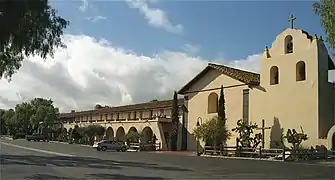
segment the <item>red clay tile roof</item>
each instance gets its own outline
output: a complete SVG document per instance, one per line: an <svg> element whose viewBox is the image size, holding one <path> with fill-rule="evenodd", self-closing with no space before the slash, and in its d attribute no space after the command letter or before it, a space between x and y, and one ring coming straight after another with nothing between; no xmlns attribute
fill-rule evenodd
<svg viewBox="0 0 335 180"><path fill-rule="evenodd" d="M172 104L173 100L164 100L160 101L156 100L154 101L152 101L145 103L136 104L121 106L107 108L103 108L94 110L80 111L77 112L63 113L60 114L60 118L64 118L78 116L84 116L90 115L103 114L117 112L124 112L138 110L147 110L152 109L167 108L172 107ZM184 101L184 99L178 99L178 104L179 106L183 105Z"/></svg>
<svg viewBox="0 0 335 180"><path fill-rule="evenodd" d="M217 70L230 77L238 80L247 84L259 84L260 80L260 75L257 73L255 73L243 70L230 67L222 65L220 65L209 63L208 67L209 66L212 67L212 68Z"/></svg>
<svg viewBox="0 0 335 180"><path fill-rule="evenodd" d="M215 64L211 63L209 63L207 67L202 71L194 78L181 89L178 93L181 94L185 94L188 89L196 82L200 79L210 70L216 70L230 77L249 85L259 85L260 81L260 75L256 73L246 71L239 69L234 68L222 65Z"/></svg>

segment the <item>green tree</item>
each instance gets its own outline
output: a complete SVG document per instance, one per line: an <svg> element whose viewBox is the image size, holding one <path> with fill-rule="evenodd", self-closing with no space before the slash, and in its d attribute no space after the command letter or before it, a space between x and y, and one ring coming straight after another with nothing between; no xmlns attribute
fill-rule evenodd
<svg viewBox="0 0 335 180"><path fill-rule="evenodd" d="M21 126L19 125L21 125L17 120L15 113L16 112L12 109L10 109L6 111L5 112L2 117L3 117L4 121L4 122L6 125L6 131L7 131L9 135L13 135L18 132L19 132Z"/></svg>
<svg viewBox="0 0 335 180"><path fill-rule="evenodd" d="M83 133L81 131L81 127L80 129L78 125L75 125L75 126L71 132L70 133L70 141L71 143L73 138L75 142L78 142L81 137L82 139L83 134L82 136Z"/></svg>
<svg viewBox="0 0 335 180"><path fill-rule="evenodd" d="M2 109L0 109L0 135L7 134L5 121L3 117L6 111Z"/></svg>
<svg viewBox="0 0 335 180"><path fill-rule="evenodd" d="M31 104L28 102L23 102L21 103L16 105L15 108L15 114L17 122L20 123L17 125L21 127L18 128L21 128L23 132L27 134L31 134L33 132L30 130L37 130L38 126L38 122L37 124L31 124L29 120L34 113Z"/></svg>
<svg viewBox="0 0 335 180"><path fill-rule="evenodd" d="M218 105L218 119L225 122L226 120L225 105L225 99L224 95L223 86L221 86L220 95Z"/></svg>
<svg viewBox="0 0 335 180"><path fill-rule="evenodd" d="M244 122L242 121L244 120L238 120L237 122L237 126L231 130L239 133L238 141L242 147L249 147L256 148L261 142L262 137L261 133L259 133L255 134L252 138L252 136L254 132L258 126L255 122L255 124L248 124Z"/></svg>
<svg viewBox="0 0 335 180"><path fill-rule="evenodd" d="M193 134L196 138L204 140L206 143L206 145L216 145L224 143L231 137L231 134L228 129L224 122L224 121L217 120L219 119L216 116L211 119L203 123L199 126L198 126L194 129Z"/></svg>
<svg viewBox="0 0 335 180"><path fill-rule="evenodd" d="M171 135L171 149L172 151L176 151L177 149L178 131L179 117L178 100L177 92L175 90L174 93L172 105L172 113L171 111L172 125L173 125Z"/></svg>
<svg viewBox="0 0 335 180"><path fill-rule="evenodd" d="M29 123L34 126L38 126L42 125L42 128L46 128L50 127L50 125L58 119L59 113L59 109L56 107L54 107L53 102L51 99L35 98L30 103L33 113L31 117L29 119Z"/></svg>
<svg viewBox="0 0 335 180"><path fill-rule="evenodd" d="M31 1L23 0L1 0L0 3L0 72L0 78L4 77L10 80L11 76L20 68L23 59L27 56L34 55L38 55L45 59L49 55L53 56L54 48L66 46L61 42L61 36L64 30L67 26L70 23L61 17L56 15L56 10L50 7L48 0Z"/></svg>
<svg viewBox="0 0 335 180"><path fill-rule="evenodd" d="M23 132L27 134L38 133L42 133L43 129L46 131L50 131L48 129L53 122L57 119L59 115L59 111L58 108L54 107L53 102L51 99L36 98L28 102L23 102L15 106L15 111L13 111L15 115L15 120L13 120L13 121L17 127L14 129L22 129ZM14 125L13 122L12 125Z"/></svg>
<svg viewBox="0 0 335 180"><path fill-rule="evenodd" d="M95 110L103 108L100 104L96 104L94 108Z"/></svg>
<svg viewBox="0 0 335 180"><path fill-rule="evenodd" d="M328 37L327 39L330 46L333 52L335 53L335 1L333 0L320 0L319 2L315 2L313 5L313 12L320 16L321 20L321 23Z"/></svg>
<svg viewBox="0 0 335 180"><path fill-rule="evenodd" d="M136 143L140 141L138 140L142 137L141 136L137 131L129 131L126 135L126 141L129 143Z"/></svg>
<svg viewBox="0 0 335 180"><path fill-rule="evenodd" d="M99 136L103 136L105 132L105 128L103 126L99 125L90 125L86 127L85 128L83 132L85 134L89 136L87 137L94 138L95 135Z"/></svg>

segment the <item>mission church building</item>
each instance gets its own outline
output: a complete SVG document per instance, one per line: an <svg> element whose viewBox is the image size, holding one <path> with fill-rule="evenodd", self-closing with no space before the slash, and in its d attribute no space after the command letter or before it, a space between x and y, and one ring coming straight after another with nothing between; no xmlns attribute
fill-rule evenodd
<svg viewBox="0 0 335 180"><path fill-rule="evenodd" d="M280 140L281 134L286 134L288 129L296 129L299 133L302 129L308 135L309 139L301 144L306 147L320 145L324 145L329 149L334 148L335 130L335 108L334 104L335 100L335 84L328 81L328 71L335 69L334 63L330 57L322 38L316 35L312 36L300 29L293 28L293 21L291 28L288 28L278 35L270 48L266 47L260 61L260 70L259 74L221 65L209 63L207 67L181 89L178 94L184 95L185 102L188 112L185 126L190 133L192 133L197 124L201 124L212 117L217 115L218 101L221 85L224 89L226 105L227 125L229 130L235 127L238 120L243 119L243 121L248 123L252 122L262 126L262 119L265 123L264 148L275 147ZM188 133L187 142L187 150L196 150L196 142L193 136ZM232 131L232 136L227 143L229 145L235 145L238 134ZM200 145L204 145L203 141Z"/></svg>

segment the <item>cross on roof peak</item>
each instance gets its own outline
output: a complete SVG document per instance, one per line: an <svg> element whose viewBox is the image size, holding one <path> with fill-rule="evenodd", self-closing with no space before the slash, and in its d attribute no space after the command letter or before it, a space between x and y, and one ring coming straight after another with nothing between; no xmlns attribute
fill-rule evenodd
<svg viewBox="0 0 335 180"><path fill-rule="evenodd" d="M293 27L294 23L295 19L296 21L296 17L292 16L294 15L292 13L290 17L288 20L289 21L291 25L291 29L293 29L294 25Z"/></svg>

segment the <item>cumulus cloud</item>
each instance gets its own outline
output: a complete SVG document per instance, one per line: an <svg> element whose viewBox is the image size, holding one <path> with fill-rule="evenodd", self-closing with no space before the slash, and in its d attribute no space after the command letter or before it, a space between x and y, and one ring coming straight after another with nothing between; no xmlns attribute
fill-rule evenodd
<svg viewBox="0 0 335 180"><path fill-rule="evenodd" d="M12 80L9 84L5 79L0 80L0 108L10 108L20 102L30 100L35 97L52 98L62 112L67 112L73 109L79 110L90 109L97 103L104 105L120 105L134 103L145 102L154 99L172 99L173 91L179 89L199 72L207 65L208 61L198 57L194 57L182 52L177 52L165 51L151 57L138 55L126 49L114 46L108 41L103 39L99 40L83 35L64 35L63 40L68 47L65 49L60 49L56 50L54 58L49 58L45 61L38 57L30 57L25 60L19 72L13 76ZM252 55L245 60L228 61L220 60L216 62L257 71L258 67L259 55Z"/></svg>
<svg viewBox="0 0 335 180"><path fill-rule="evenodd" d="M157 8L149 7L149 3L150 4L157 2L154 0L125 0L131 8L138 9L141 14L144 15L145 18L148 22L148 24L154 27L158 28L162 28L169 32L176 33L181 33L183 30L183 26L180 24L174 25L169 19L166 12L162 10Z"/></svg>

